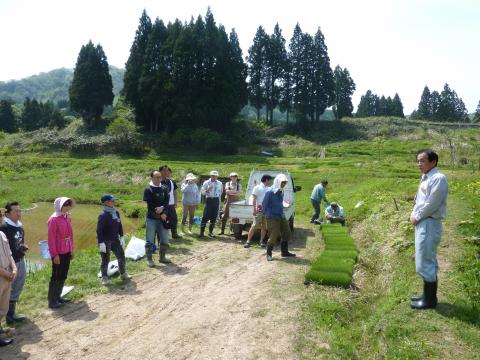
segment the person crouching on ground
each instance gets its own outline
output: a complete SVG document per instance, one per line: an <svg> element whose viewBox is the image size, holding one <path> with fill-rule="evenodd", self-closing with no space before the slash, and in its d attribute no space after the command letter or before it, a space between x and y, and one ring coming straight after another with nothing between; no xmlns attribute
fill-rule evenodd
<svg viewBox="0 0 480 360"><path fill-rule="evenodd" d="M273 187L266 192L262 205L267 225L267 229L269 233L269 239L267 243L267 261L273 261L272 254L274 246L281 237L281 257L294 257L296 255L288 251L288 243L291 238L291 232L289 223L285 216L283 206L284 191L288 181L287 177L283 174L279 174L274 178Z"/></svg>
<svg viewBox="0 0 480 360"><path fill-rule="evenodd" d="M181 185L182 199L183 212L182 221L182 232L185 232L185 228L187 220L187 216L189 221L188 230L188 234L192 235L192 228L194 220L194 215L195 211L199 204L199 198L200 196L199 189L196 182L196 177L192 173L188 173L185 180Z"/></svg>
<svg viewBox="0 0 480 360"><path fill-rule="evenodd" d="M0 232L0 320L6 315L9 308L9 303L12 283L15 279L17 272L16 265L11 253L8 239L3 232ZM0 347L8 345L12 343L14 339L0 337ZM0 324L0 336L4 336L5 331L3 329Z"/></svg>
<svg viewBox="0 0 480 360"><path fill-rule="evenodd" d="M147 263L149 267L154 267L155 265L152 259L153 247L155 244L155 240L158 236L160 249L159 254L159 262L164 263L171 263L166 257L166 252L169 246L168 230L169 222L167 215L169 200L169 188L162 184L162 174L158 171L153 171L151 174L151 180L149 184L144 190L143 200L147 203L146 230L146 251Z"/></svg>
<svg viewBox="0 0 480 360"><path fill-rule="evenodd" d="M50 253L52 260L52 273L49 285L48 294L48 307L52 309L59 308L63 306L71 300L60 297L68 274L70 263L73 258L74 250L74 243L73 232L70 215L70 211L75 205L72 199L65 197L61 197L54 200L54 207L55 211L50 217L48 221L48 244Z"/></svg>
<svg viewBox="0 0 480 360"><path fill-rule="evenodd" d="M99 215L97 225L97 235L98 245L101 256L101 265L102 285L108 285L109 281L107 270L110 259L110 251L113 251L118 261L118 264L121 280L127 280L131 278L125 269L125 256L123 248L125 245L125 238L119 212L117 210L114 206L117 199L110 194L105 194L101 199L101 203L104 205L102 213Z"/></svg>
<svg viewBox="0 0 480 360"><path fill-rule="evenodd" d="M8 325L25 320L25 316L16 313L16 306L25 283L26 275L26 266L24 256L29 247L25 244L24 237L24 229L21 221L21 209L18 202L10 202L5 205L5 217L1 226L0 224L0 231L5 234L9 242L11 252L17 268L17 275L12 284L9 306L9 309L6 317L6 321Z"/></svg>
<svg viewBox="0 0 480 360"><path fill-rule="evenodd" d="M344 225L345 227L345 213L343 207L342 207L335 202L332 202L325 210L325 216L328 224L337 223L341 223L343 227Z"/></svg>

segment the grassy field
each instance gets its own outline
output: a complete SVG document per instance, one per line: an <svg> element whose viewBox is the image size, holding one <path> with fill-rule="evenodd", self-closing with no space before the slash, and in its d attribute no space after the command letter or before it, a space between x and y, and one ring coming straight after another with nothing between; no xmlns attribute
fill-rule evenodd
<svg viewBox="0 0 480 360"><path fill-rule="evenodd" d="M10 155L0 157L0 204L15 198L26 207L35 202L52 200L58 196L70 196L82 203L97 203L102 193L109 192L121 198L128 214L138 212L137 205L130 202L140 200L150 171L165 163L172 167L175 179L182 179L188 171L203 175L215 168L222 177L235 170L246 180L252 168L290 170L296 183L304 188L297 196L296 217L301 224L307 223L311 213L310 190L323 178L328 178L327 198L331 201L337 201L345 208L350 232L361 253L354 269L352 287L345 289L311 284L307 288L307 300L302 306L302 329L296 336L296 348L300 357L308 360L321 357L367 359L480 358L480 240L480 235L479 129L444 129L453 133L447 136L439 125L384 123L368 127L366 121L352 124L343 122L340 129L330 129L316 139L314 135L303 137L284 135L274 140L280 157L268 158L251 155L194 157L183 154L156 154L140 159L128 159L114 156L86 158L48 153ZM414 152L421 147L432 147L440 153L440 167L448 176L450 188L447 219L440 249L439 305L436 311L414 311L409 308L409 297L420 290L421 284L414 270L413 228L407 223L420 177L414 162ZM72 265L69 280L78 290L72 295L77 300L87 294L105 292L94 275L98 272L98 253L93 247L78 255ZM48 271L41 271L29 278L20 309L32 314L45 305ZM187 237L173 245L173 251L187 252L193 247L202 245L195 237ZM319 243L310 246L309 260L315 260L323 246L319 238ZM129 263L130 272L140 272L146 267L143 263ZM455 139L454 153L450 150L448 136ZM329 142L325 134L335 134L335 142ZM323 148L325 157L317 157Z"/></svg>

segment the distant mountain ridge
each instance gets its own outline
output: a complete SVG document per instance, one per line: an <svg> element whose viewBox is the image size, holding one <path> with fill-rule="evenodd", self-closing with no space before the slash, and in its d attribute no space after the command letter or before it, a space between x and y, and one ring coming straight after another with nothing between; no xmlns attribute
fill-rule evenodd
<svg viewBox="0 0 480 360"><path fill-rule="evenodd" d="M0 99L9 99L17 103L23 103L26 97L43 101L51 100L56 103L60 100L68 100L68 91L73 75L73 69L60 68L46 72L31 76L18 80L13 80L4 82L0 80ZM123 82L124 70L110 65L110 73L112 77L114 95L117 96L123 87Z"/></svg>

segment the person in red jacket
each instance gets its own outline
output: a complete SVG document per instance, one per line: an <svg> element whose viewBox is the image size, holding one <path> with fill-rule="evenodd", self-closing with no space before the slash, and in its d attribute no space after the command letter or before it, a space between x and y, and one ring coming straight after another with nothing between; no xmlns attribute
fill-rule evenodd
<svg viewBox="0 0 480 360"><path fill-rule="evenodd" d="M48 296L48 307L54 309L64 306L69 300L61 297L61 293L68 274L70 262L73 258L74 248L73 231L70 216L70 212L75 204L72 199L65 197L59 197L54 202L55 211L50 217L48 221L48 244L50 253L52 260L52 274L49 285Z"/></svg>

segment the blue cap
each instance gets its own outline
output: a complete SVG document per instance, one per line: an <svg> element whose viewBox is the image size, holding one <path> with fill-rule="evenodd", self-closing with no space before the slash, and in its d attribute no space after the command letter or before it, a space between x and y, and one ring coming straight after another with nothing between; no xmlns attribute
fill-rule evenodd
<svg viewBox="0 0 480 360"><path fill-rule="evenodd" d="M114 201L118 199L113 196L114 195L108 194L106 194L101 197L101 203L105 203L104 202L113 200Z"/></svg>

